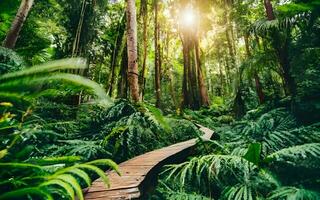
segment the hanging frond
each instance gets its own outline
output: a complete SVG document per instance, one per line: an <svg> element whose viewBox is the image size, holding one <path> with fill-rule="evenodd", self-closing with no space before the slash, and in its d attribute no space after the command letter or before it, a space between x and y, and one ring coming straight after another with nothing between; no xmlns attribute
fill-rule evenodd
<svg viewBox="0 0 320 200"><path fill-rule="evenodd" d="M60 91L66 91L66 89L77 91L85 90L101 99L106 100L110 103L112 102L107 96L104 90L96 83L83 77L76 75L64 73L59 73L59 71L70 69L82 69L86 68L86 64L83 59L75 58L71 59L65 59L51 62L15 72L5 74L0 77L0 83L1 93L0 98L3 100L9 100L13 102L21 101L19 100L22 99L28 102L32 102L35 99L41 96L54 96L58 94L64 94Z"/></svg>

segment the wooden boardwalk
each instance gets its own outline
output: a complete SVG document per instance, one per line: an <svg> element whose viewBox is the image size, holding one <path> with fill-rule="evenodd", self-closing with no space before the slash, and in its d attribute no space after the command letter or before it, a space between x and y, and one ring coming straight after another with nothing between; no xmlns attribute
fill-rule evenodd
<svg viewBox="0 0 320 200"><path fill-rule="evenodd" d="M179 143L160 149L152 151L129 160L120 164L119 169L122 175L120 177L116 172L112 171L107 172L111 184L110 188L106 188L105 184L99 179L95 181L85 194L85 200L106 200L129 199L141 199L152 187L155 184L157 175L162 166L164 165L181 161L187 157L194 146L196 145L197 139L193 139L191 140ZM207 140L211 138L213 134L213 131L207 128L197 125L203 133L204 131L203 140Z"/></svg>

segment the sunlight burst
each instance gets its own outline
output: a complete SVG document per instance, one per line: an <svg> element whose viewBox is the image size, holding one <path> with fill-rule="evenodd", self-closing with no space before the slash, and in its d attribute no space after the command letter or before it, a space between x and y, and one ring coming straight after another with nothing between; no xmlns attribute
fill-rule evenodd
<svg viewBox="0 0 320 200"><path fill-rule="evenodd" d="M180 20L181 25L188 27L190 27L194 25L196 20L196 16L193 9L190 7L186 8L186 9L182 11L181 16L181 20Z"/></svg>

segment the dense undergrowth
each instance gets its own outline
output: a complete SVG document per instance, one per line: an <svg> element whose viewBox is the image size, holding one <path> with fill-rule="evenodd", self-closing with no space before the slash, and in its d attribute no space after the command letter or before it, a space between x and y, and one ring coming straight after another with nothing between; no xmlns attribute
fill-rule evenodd
<svg viewBox="0 0 320 200"><path fill-rule="evenodd" d="M224 117L218 117L213 114L209 117L203 117L211 110L189 112L189 117L215 129L216 138L204 145L199 145L196 156L192 157L187 161L180 164L167 166L161 174L158 187L151 199L217 199L240 200L265 199L284 200L315 200L320 199L319 187L320 175L320 123L303 125L284 107L273 109L269 106L262 106L255 110L249 111L243 119L238 121L232 121L228 115Z"/></svg>
<svg viewBox="0 0 320 200"><path fill-rule="evenodd" d="M83 199L82 188L88 187L94 179L100 176L107 186L109 182L104 170L111 168L117 170L116 162L124 161L136 155L180 141L195 137L198 129L188 120L168 118L163 117L160 110L146 104L134 105L125 100L111 101L97 84L79 76L61 72L67 69L75 69L83 67L83 59L68 59L20 70L20 66L15 68L11 66L0 76L0 128L1 132L0 143L0 188L1 192L0 199L76 199ZM69 103L75 98L79 98L78 91L87 98L92 98L86 103L76 106ZM7 61L12 64L17 62Z"/></svg>

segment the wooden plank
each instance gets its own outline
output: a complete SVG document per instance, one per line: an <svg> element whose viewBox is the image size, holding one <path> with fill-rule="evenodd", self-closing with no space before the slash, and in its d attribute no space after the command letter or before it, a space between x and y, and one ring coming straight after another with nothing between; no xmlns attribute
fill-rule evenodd
<svg viewBox="0 0 320 200"><path fill-rule="evenodd" d="M144 193L144 190L148 185L155 177L156 173L163 165L168 164L174 161L178 155L183 153L196 145L197 139L194 139L183 142L179 143L160 149L152 151L142 155L138 156L120 164L119 169L122 175L123 176L119 176L115 171L110 171L106 172L110 180L111 185L108 189L100 178L94 181L91 187L86 190L85 199L109 200L128 199L136 199L141 198ZM204 134L202 137L203 140L208 140L213 136L213 131L200 125L197 125Z"/></svg>

